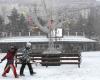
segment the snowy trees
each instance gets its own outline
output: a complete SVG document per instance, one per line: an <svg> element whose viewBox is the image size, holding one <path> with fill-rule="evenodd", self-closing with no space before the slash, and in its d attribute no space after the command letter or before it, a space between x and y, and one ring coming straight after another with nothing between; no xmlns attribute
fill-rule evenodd
<svg viewBox="0 0 100 80"><path fill-rule="evenodd" d="M76 9L71 8L73 9L69 9L65 7L60 9L55 10L55 14L50 15L55 19L54 20L55 28L60 27L62 27L64 29L64 33L69 32L67 31L75 33L76 32L84 32L90 36L91 35L94 33L95 33L95 32L94 28L96 23L95 20L97 20L94 15L96 15L96 12L91 8L90 14L89 14L88 18L84 19L86 18L83 18L81 14L85 14L83 12L86 10L87 12L87 9L77 9L75 8ZM34 31L32 30L34 27L34 25L36 25L40 31L45 32L43 33L48 33L48 30L49 32L47 25L48 27L48 21L47 19L49 18L45 19L46 17L41 14L38 14L35 8L34 11L30 12L27 13L31 13L26 15L26 16L23 14L18 13L17 9L15 8L13 8L10 15L8 17L8 21L9 21L6 25L4 22L5 18L4 20L3 17L0 16L0 29L1 31L10 32L14 32L12 33L19 32L23 32L21 33L25 32L23 33L30 31ZM32 18L32 24L31 26L28 22L28 18L26 17L31 16ZM50 13L48 14L49 16L50 14Z"/></svg>
<svg viewBox="0 0 100 80"><path fill-rule="evenodd" d="M95 25L96 23L96 19L95 15L96 15L95 7L89 7L87 8L78 9L78 8L73 9L75 8L70 9L66 9L66 8L59 10L58 9L58 14L59 24L61 21L65 21L65 23L63 23L62 27L64 28L64 32L68 31L72 33L75 32L73 33L77 32L81 33L84 32L87 36L91 36L96 35Z"/></svg>
<svg viewBox="0 0 100 80"><path fill-rule="evenodd" d="M11 32L27 32L28 30L28 24L26 19L24 15L23 14L19 14L17 10L17 9L14 8L14 10L13 8L10 16L8 16L9 22L7 26L8 27L10 28L8 30Z"/></svg>
<svg viewBox="0 0 100 80"><path fill-rule="evenodd" d="M10 16L8 16L9 22L9 27L12 32L18 31L19 27L18 29L19 25L18 27L19 18L19 15L16 9L14 8L12 11Z"/></svg>
<svg viewBox="0 0 100 80"><path fill-rule="evenodd" d="M4 19L0 14L0 31L4 31L5 28Z"/></svg>
<svg viewBox="0 0 100 80"><path fill-rule="evenodd" d="M28 30L28 23L24 15L22 14L21 13L19 20L18 27L19 25L19 31L22 32L27 32Z"/></svg>

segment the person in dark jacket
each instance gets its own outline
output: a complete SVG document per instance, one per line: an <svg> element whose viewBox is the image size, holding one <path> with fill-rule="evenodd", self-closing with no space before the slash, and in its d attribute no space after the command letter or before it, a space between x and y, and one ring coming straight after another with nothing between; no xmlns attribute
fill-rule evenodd
<svg viewBox="0 0 100 80"><path fill-rule="evenodd" d="M6 59L7 59L7 63L3 73L2 76L5 77L6 77L6 73L8 73L10 69L11 68L12 68L15 78L19 78L18 77L15 66L14 65L14 57L16 53L17 49L15 46L12 46L10 50L8 51L6 56L2 59L1 58L1 62L5 60Z"/></svg>
<svg viewBox="0 0 100 80"><path fill-rule="evenodd" d="M30 62L30 58L29 54L32 52L31 49L31 43L27 42L29 43L26 43L26 46L22 53L23 53L22 56L21 60L22 64L21 68L20 69L20 76L26 76L23 74L25 66L28 65L29 71L30 71L30 75L32 75L36 73L32 71L34 70L33 69L32 66Z"/></svg>

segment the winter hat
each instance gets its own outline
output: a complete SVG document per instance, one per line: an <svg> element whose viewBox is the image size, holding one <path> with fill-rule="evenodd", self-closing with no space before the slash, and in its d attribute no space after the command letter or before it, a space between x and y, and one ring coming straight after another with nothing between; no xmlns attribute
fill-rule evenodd
<svg viewBox="0 0 100 80"><path fill-rule="evenodd" d="M13 49L17 50L17 47L15 46L10 46L11 49Z"/></svg>
<svg viewBox="0 0 100 80"><path fill-rule="evenodd" d="M31 43L29 42L27 42L26 45L26 47L31 47Z"/></svg>

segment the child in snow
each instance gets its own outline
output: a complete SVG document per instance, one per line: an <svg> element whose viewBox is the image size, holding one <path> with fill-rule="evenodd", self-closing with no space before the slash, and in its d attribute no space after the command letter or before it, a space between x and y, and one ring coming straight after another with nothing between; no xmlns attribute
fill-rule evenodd
<svg viewBox="0 0 100 80"><path fill-rule="evenodd" d="M15 78L19 78L18 77L15 66L14 65L14 57L16 53L17 49L15 46L12 46L10 50L8 51L6 56L2 59L1 58L1 62L5 60L6 59L7 59L7 63L3 73L2 76L5 77L6 77L6 73L8 73L10 69L10 67L13 71Z"/></svg>
<svg viewBox="0 0 100 80"><path fill-rule="evenodd" d="M31 49L31 43L28 42L27 44L26 42L26 46L22 53L23 53L22 56L21 60L22 64L21 68L20 69L20 76L25 76L23 73L25 67L27 64L30 72L30 76L31 75L35 74L35 72L33 72L32 66L30 62L30 58L29 54L32 52Z"/></svg>

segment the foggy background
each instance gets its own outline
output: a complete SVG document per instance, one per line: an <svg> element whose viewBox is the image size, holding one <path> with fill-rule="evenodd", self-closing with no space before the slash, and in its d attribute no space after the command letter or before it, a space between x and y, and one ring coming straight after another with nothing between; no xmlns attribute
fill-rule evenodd
<svg viewBox="0 0 100 80"><path fill-rule="evenodd" d="M55 24L59 24L57 27L62 27L64 34L67 35L67 32L73 33L78 32L79 34L84 33L87 37L95 39L99 39L100 33L100 13L100 2L95 0L0 0L0 30L1 36L5 36L6 32L10 34L8 35L12 35L13 33L17 34L17 32L22 32L25 36L27 32L31 32L35 34L41 33L45 34L46 29L44 32L43 29L44 25L46 28L48 21L48 19L53 19L55 23ZM34 13L36 13L37 14L40 25L42 25L42 28L39 27L36 23L34 19ZM61 24L59 23L63 23L64 24L59 25ZM35 31L35 28L39 28L37 29ZM48 16L48 18L46 17Z"/></svg>

